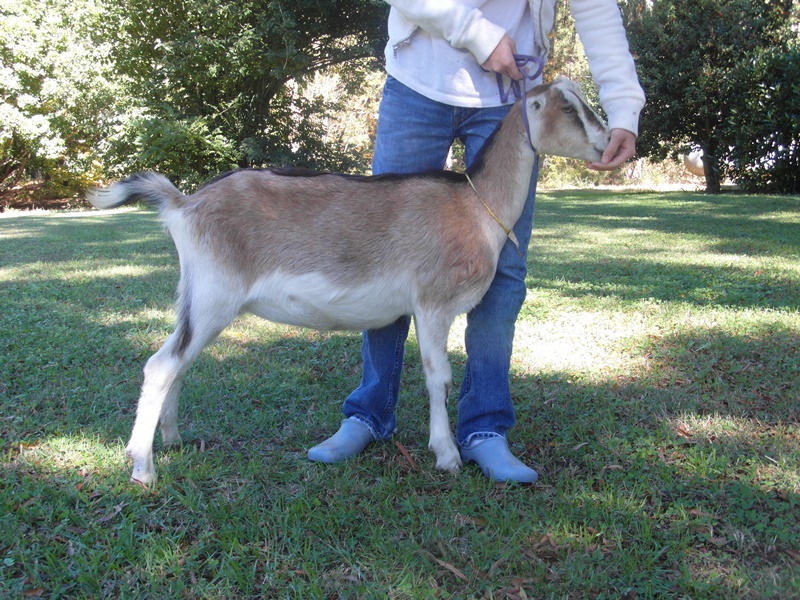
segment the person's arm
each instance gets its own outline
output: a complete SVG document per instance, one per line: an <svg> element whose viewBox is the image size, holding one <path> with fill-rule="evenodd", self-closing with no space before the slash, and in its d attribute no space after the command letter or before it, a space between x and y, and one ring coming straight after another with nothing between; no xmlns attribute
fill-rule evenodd
<svg viewBox="0 0 800 600"><path fill-rule="evenodd" d="M632 133L634 137L638 134L639 114L645 102L644 93L639 83L633 59L630 52L624 26L616 0L571 0L571 8L577 31L584 46L593 78L598 85L600 102L608 117L608 124L611 129L621 129Z"/></svg>
<svg viewBox="0 0 800 600"><path fill-rule="evenodd" d="M478 63L484 65L507 35L503 28L487 20L479 8L468 6L454 0L385 0L409 21L417 25L429 33L439 36L449 42L454 48L465 49L472 53Z"/></svg>
<svg viewBox="0 0 800 600"><path fill-rule="evenodd" d="M645 101L644 93L639 83L633 59L630 52L625 30L616 0L571 0L571 8L578 33L584 46L593 78L598 85L600 102L608 117L611 138L600 162L589 163L588 167L595 170L613 170L634 156L636 137L638 133L639 115Z"/></svg>

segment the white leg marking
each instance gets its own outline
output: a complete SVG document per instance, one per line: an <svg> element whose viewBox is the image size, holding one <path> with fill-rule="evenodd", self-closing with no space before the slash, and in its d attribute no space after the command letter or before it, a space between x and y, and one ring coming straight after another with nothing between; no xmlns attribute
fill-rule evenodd
<svg viewBox="0 0 800 600"><path fill-rule="evenodd" d="M429 447L437 457L437 468L449 471L456 471L461 467L462 463L455 439L450 428L447 412L447 398L452 382L452 371L447 355L447 337L453 318L441 318L434 314L417 314L415 320L418 340L426 377L427 386L430 397L430 430Z"/></svg>
<svg viewBox="0 0 800 600"><path fill-rule="evenodd" d="M165 446L181 443L177 425L178 397L184 375L201 351L217 337L222 330L230 324L238 313L241 305L232 302L231 294L211 289L195 289L196 294L191 299L191 314L188 322L179 322L178 326L159 351L148 360L144 370L145 375L133 430L125 452L134 461L131 479L150 486L156 479L152 448L156 427L161 423L162 440Z"/></svg>

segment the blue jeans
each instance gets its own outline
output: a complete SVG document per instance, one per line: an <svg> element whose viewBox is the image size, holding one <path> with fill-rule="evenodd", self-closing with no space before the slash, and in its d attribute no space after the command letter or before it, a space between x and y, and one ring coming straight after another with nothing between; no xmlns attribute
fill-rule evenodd
<svg viewBox="0 0 800 600"><path fill-rule="evenodd" d="M531 233L538 165L537 161L524 211L513 229L520 244L522 257L508 240L501 252L495 278L483 299L467 316L465 343L468 357L458 403L457 441L464 447L474 438L501 436L516 422L509 384L509 372L516 318L526 296L526 255ZM443 168L453 140L459 139L465 144L465 162L470 165L481 147L507 113L511 106L478 109L454 107L431 100L415 92L389 76L386 82L380 107L373 167L373 173L407 173ZM381 329L364 331L362 346L363 372L361 384L344 402L343 411L346 417L353 417L365 423L377 439L387 439L396 429L395 407L398 397L405 343L409 330L410 318L406 316Z"/></svg>

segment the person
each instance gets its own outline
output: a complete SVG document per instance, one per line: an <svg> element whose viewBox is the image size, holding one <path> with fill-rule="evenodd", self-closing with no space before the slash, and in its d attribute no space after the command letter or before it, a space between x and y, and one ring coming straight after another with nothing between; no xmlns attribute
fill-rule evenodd
<svg viewBox="0 0 800 600"><path fill-rule="evenodd" d="M385 51L387 76L380 105L372 173L409 173L443 168L453 141L463 141L467 167L472 163L484 143L509 110L514 98L502 99L496 74L519 81L523 77L514 54L531 55L546 59L555 18L555 0L387 0L391 6L388 20L389 40ZM477 463L485 475L493 480L532 483L539 479L536 471L511 454L505 434L516 422L509 377L515 322L525 297L526 253L531 233L538 167L536 163L525 208L514 228L522 253L508 240L502 251L494 280L481 302L468 314L465 341L467 360L459 396L456 437L463 461ZM571 0L571 8L612 134L601 161L586 166L598 170L614 170L634 155L639 114L644 102L616 0ZM385 328L363 332L362 347L363 373L360 385L343 403L344 420L336 434L308 450L309 460L330 463L342 462L362 452L371 442L389 438L396 430L395 408L398 397L404 349L411 319L405 316Z"/></svg>

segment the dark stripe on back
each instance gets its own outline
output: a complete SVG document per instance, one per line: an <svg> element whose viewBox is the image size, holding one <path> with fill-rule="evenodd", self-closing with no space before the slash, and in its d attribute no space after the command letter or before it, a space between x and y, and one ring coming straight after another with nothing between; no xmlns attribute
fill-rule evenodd
<svg viewBox="0 0 800 600"><path fill-rule="evenodd" d="M324 176L334 176L347 180L367 183L393 181L401 181L421 178L442 180L457 183L464 182L464 175L458 172L434 169L413 173L385 173L377 175L363 175L327 172L297 167L271 167L269 168L255 168L239 169L221 174L204 183L197 191L241 172L269 172L275 175L285 177L300 177L304 178Z"/></svg>

